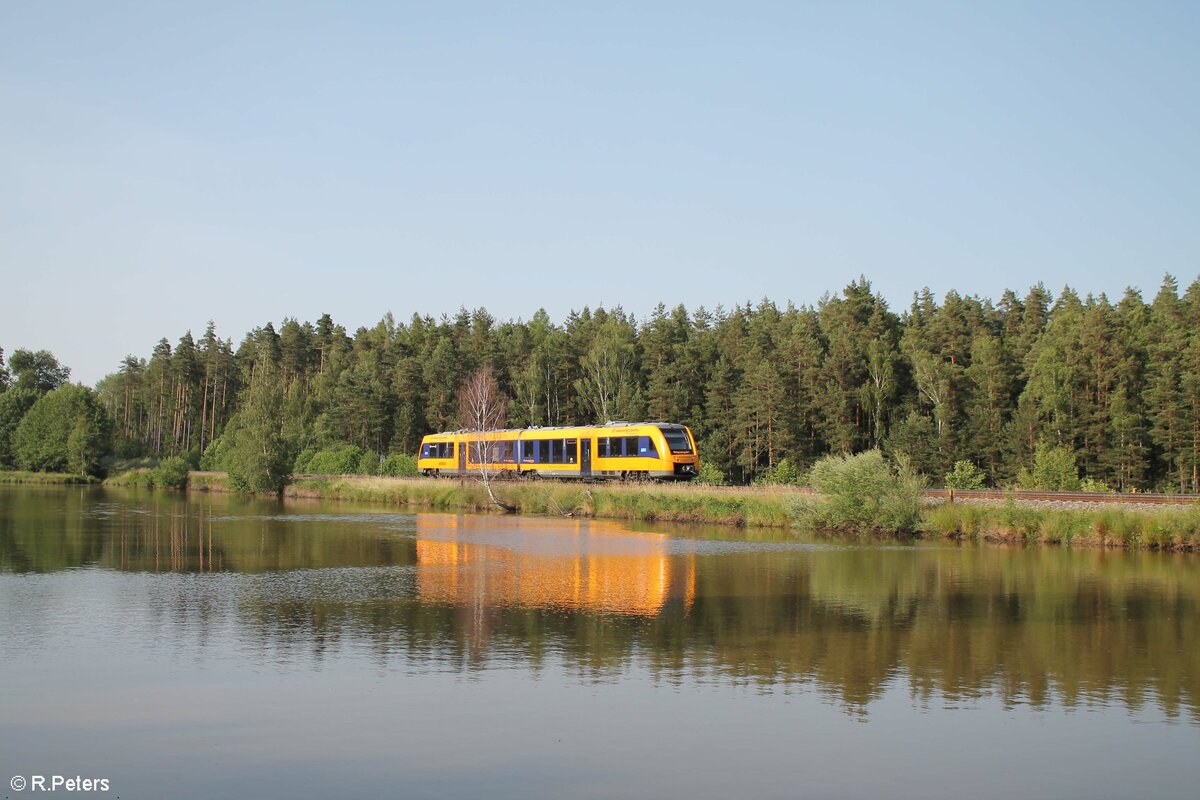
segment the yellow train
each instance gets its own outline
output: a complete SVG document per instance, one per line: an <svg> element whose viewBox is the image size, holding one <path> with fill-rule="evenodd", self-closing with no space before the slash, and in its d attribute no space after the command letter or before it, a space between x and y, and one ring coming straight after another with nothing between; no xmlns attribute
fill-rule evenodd
<svg viewBox="0 0 1200 800"><path fill-rule="evenodd" d="M699 473L699 455L692 432L684 425L657 422L649 423L612 422L605 425L500 430L483 434L465 431L430 434L423 438L417 464L422 474L431 476L477 474L481 463L492 473L519 477L647 479L689 480Z"/></svg>

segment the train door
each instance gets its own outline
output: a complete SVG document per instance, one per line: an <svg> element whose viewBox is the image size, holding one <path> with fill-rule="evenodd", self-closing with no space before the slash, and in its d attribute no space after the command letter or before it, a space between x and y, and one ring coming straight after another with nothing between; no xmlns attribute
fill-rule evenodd
<svg viewBox="0 0 1200 800"><path fill-rule="evenodd" d="M591 456L591 439L587 437L580 437L580 476L584 478L591 477L592 473Z"/></svg>
<svg viewBox="0 0 1200 800"><path fill-rule="evenodd" d="M466 459L467 451L466 442L460 442L456 444L458 452L458 470L460 474L465 474L467 470L466 467Z"/></svg>

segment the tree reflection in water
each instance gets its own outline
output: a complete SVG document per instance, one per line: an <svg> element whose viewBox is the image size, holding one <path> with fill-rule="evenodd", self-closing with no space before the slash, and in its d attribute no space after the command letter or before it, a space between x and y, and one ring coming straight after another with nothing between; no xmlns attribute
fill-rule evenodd
<svg viewBox="0 0 1200 800"><path fill-rule="evenodd" d="M230 624L255 656L277 664L304 664L350 648L367 648L381 668L475 671L516 664L535 671L561 661L585 680L612 680L633 669L646 669L658 681L716 680L778 691L816 690L855 713L866 713L889 685L906 681L916 702L963 701L990 694L1016 705L1156 704L1167 714L1200 720L1200 575L1194 555L981 546L882 547L749 541L753 536L731 531L720 540L698 538L687 531L653 532L599 521L375 513L341 507L281 505L237 498L101 492L94 489L21 489L0 490L0 569L21 574L89 567L128 572L217 574L164 585L157 613L197 624L168 626L178 636Z"/></svg>

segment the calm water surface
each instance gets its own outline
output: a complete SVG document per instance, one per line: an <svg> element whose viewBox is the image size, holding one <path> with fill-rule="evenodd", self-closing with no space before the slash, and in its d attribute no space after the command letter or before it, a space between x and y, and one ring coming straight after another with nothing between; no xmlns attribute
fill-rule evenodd
<svg viewBox="0 0 1200 800"><path fill-rule="evenodd" d="M108 778L111 798L183 797L790 798L960 797L1194 798L1200 781L1200 558L1194 555L802 541L782 533L668 529L593 521L401 513L371 508L82 489L0 487L0 779L31 775Z"/></svg>

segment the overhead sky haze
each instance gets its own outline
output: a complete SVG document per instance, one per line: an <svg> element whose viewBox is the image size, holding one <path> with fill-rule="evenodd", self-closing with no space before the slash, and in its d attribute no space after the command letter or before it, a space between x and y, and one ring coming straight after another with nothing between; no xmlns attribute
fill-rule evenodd
<svg viewBox="0 0 1200 800"><path fill-rule="evenodd" d="M574 308L620 305L641 318L658 304L716 307L760 299L811 305L862 274L899 310L920 287L992 297L1037 283L1118 297L1131 284L1151 298L1168 271L1186 286L1200 271L1200 3L499 3L72 3L7 1L0 13L0 348L50 349L86 384L114 371L127 353L147 357L158 338L201 333L208 319L237 342L250 328L289 316L313 321L325 311L351 330L381 319L485 306L497 319L528 318L541 307L559 322Z"/></svg>

